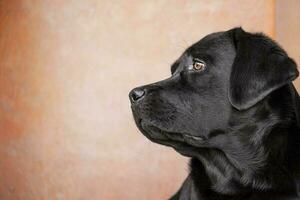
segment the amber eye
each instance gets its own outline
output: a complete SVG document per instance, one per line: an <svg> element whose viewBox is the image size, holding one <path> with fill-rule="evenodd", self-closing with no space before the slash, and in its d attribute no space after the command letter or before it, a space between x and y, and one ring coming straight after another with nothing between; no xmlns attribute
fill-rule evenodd
<svg viewBox="0 0 300 200"><path fill-rule="evenodd" d="M205 63L202 61L194 61L193 65L193 69L197 71L204 70L205 68Z"/></svg>

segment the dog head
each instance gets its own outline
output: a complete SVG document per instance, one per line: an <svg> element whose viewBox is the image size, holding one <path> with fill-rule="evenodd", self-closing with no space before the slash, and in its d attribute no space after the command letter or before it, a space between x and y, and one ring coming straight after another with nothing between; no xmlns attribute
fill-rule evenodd
<svg viewBox="0 0 300 200"><path fill-rule="evenodd" d="M135 121L140 131L153 142L173 147L184 155L191 156L200 148L212 148L225 149L233 139L238 141L247 140L264 124L271 118L275 121L284 117L284 111L278 109L278 98L287 98L281 93L275 94L282 87L291 83L298 75L297 67L294 61L273 41L262 34L254 34L246 32L239 27L228 31L210 34L188 48L176 61L171 67L172 74L170 78L151 84L135 88L129 94L133 113ZM232 130L242 130L243 134L232 134ZM221 136L217 140L215 136Z"/></svg>

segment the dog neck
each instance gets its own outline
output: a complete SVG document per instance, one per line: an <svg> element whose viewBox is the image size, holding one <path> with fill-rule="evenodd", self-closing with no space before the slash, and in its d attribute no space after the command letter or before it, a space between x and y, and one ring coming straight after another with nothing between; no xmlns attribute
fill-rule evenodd
<svg viewBox="0 0 300 200"><path fill-rule="evenodd" d="M247 195L256 191L257 193L268 192L274 192L286 194L297 194L297 187L295 177L298 172L296 172L300 165L295 163L296 157L299 157L299 152L295 147L300 140L298 127L295 119L286 121L281 117L268 115L258 121L251 121L249 118L244 125L240 122L238 126L232 127L227 131L212 138L211 141L216 141L215 148L202 149L191 161L191 173L194 183L199 190L204 190L211 193L210 195L240 196ZM205 184L196 182L205 176L207 181ZM222 146L218 146L217 141L222 141ZM246 135L250 138L240 137L241 134ZM272 120L267 120L272 117Z"/></svg>
<svg viewBox="0 0 300 200"><path fill-rule="evenodd" d="M204 163L197 158L192 158L190 164L191 171L189 177L187 178L180 191L179 190L180 197L182 196L185 198L177 198L180 199L212 199L227 200L234 199L238 200L253 199L266 199L266 197L270 198L274 200L281 199L296 199L298 198L296 189L291 181L286 177L281 181L283 183L279 187L274 185L270 188L266 189L253 189L252 186L242 185L232 178L227 177L227 181L223 181L223 187L221 184L217 185L215 181L219 181L217 179L213 180L217 176L212 176L212 174L207 172L207 168L202 164ZM224 170L215 168L215 170L224 174ZM284 173L283 176L288 174ZM197 197L195 198L189 198L192 197ZM276 173L281 173L280 171ZM188 191L190 194L188 195Z"/></svg>
<svg viewBox="0 0 300 200"><path fill-rule="evenodd" d="M300 188L300 150L298 147L300 143L300 131L298 109L295 105L295 102L300 105L299 97L295 90L291 90L284 86L279 93L275 92L267 98L259 105L241 114L237 111L232 114L232 123L229 119L229 128L209 134L209 144L204 148L193 148L187 151L178 151L185 155L192 157L190 164L190 174L186 184L182 186L181 190L189 191L193 191L193 196L205 199L245 199L250 196L256 199L266 199L263 195L277 199L284 199L281 197L297 197L297 188Z"/></svg>

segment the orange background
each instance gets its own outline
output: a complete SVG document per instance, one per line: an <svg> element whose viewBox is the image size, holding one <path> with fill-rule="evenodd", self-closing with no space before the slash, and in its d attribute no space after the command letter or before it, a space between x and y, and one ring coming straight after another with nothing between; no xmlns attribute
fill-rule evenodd
<svg viewBox="0 0 300 200"><path fill-rule="evenodd" d="M187 173L187 159L181 156L171 149L151 143L137 131L131 115L128 93L133 87L159 80L170 75L169 65L191 44L207 34L217 31L226 30L236 26L241 26L248 31L262 31L277 39L292 56L300 62L299 33L299 1L295 0L276 2L272 0L223 1L205 0L200 1L170 0L148 1L130 0L126 1L106 0L41 0L0 0L0 168L0 199L11 200L48 200L127 199L166 199L178 189Z"/></svg>

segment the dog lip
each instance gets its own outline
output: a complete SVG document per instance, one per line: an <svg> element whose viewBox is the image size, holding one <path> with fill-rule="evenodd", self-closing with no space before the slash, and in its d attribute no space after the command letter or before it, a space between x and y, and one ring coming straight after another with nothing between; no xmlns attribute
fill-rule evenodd
<svg viewBox="0 0 300 200"><path fill-rule="evenodd" d="M184 133L174 132L170 132L153 125L154 124L148 123L150 124L146 123L148 127L151 127L155 129L160 132L160 134L164 137L169 138L167 139L172 139L183 142L184 141L188 143L191 143L192 141L197 142L201 142L201 144L204 140L204 138L199 136L194 136L190 134ZM138 122L139 123L141 128L145 131L145 129L141 127L143 126L141 125L143 120L141 119L139 119ZM181 140L179 136L176 138L174 137L176 134L181 135Z"/></svg>
<svg viewBox="0 0 300 200"><path fill-rule="evenodd" d="M199 136L195 136L187 134L183 134L184 137L193 139L199 141L203 141L204 139L203 138Z"/></svg>

